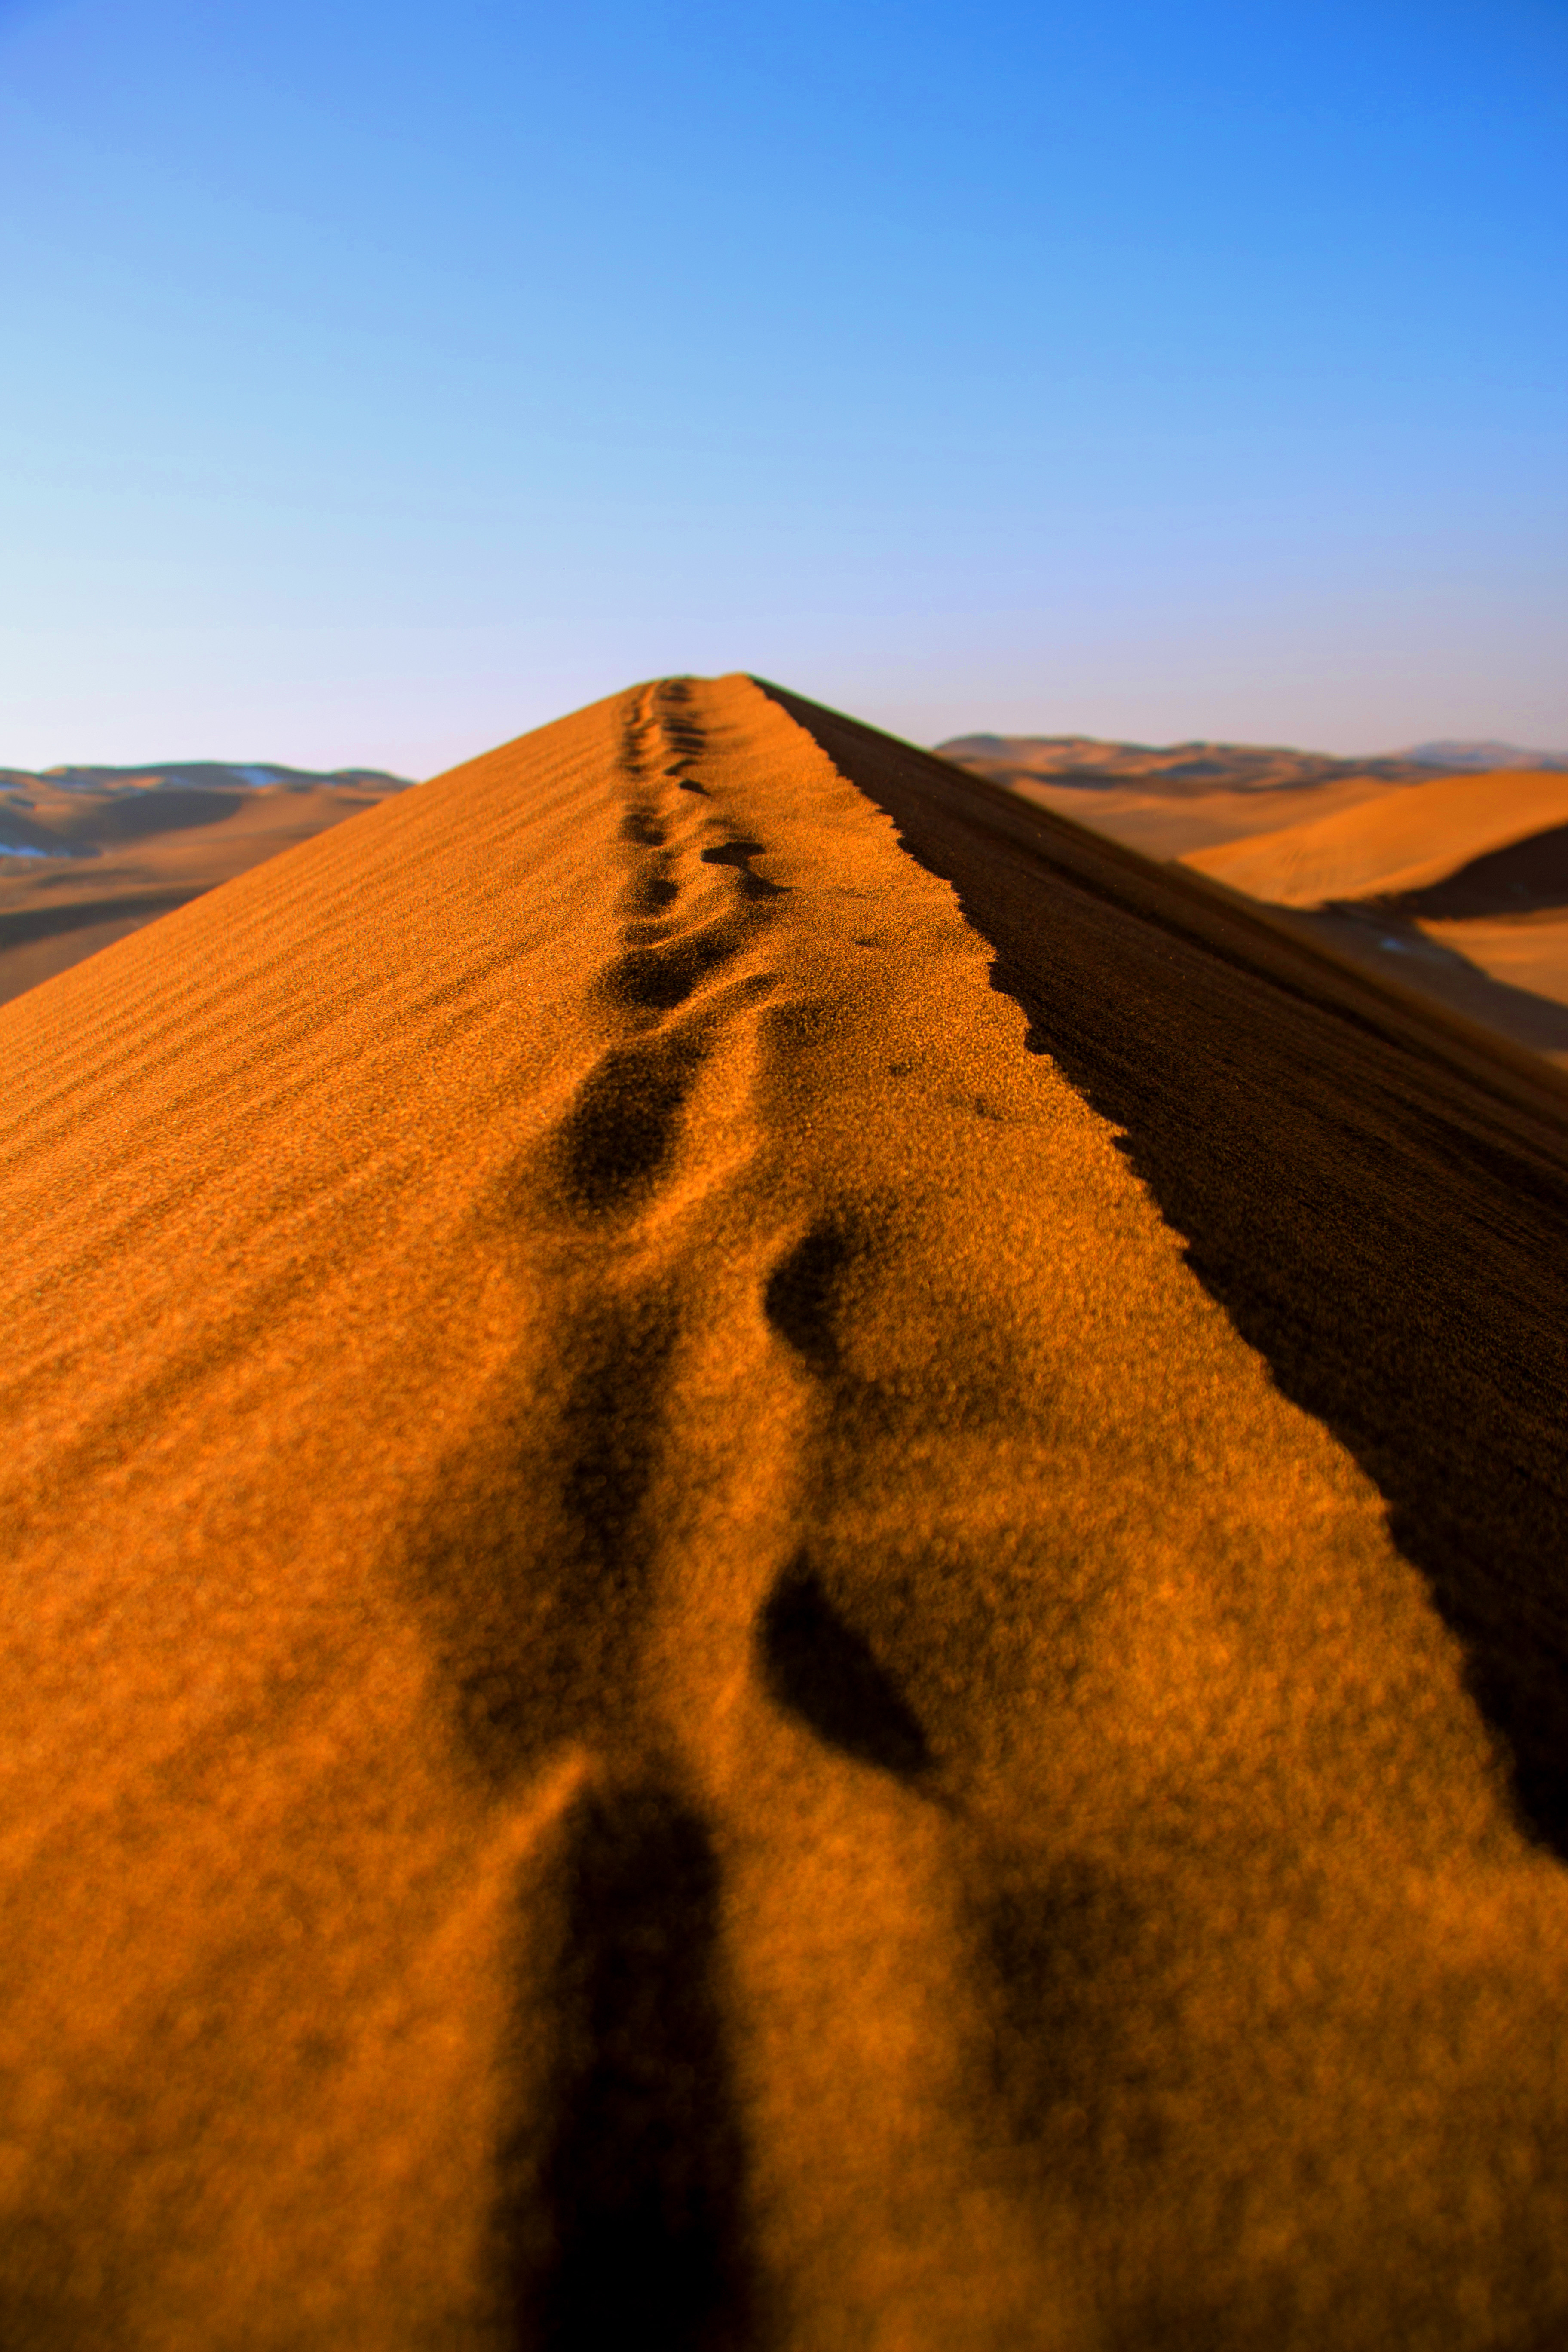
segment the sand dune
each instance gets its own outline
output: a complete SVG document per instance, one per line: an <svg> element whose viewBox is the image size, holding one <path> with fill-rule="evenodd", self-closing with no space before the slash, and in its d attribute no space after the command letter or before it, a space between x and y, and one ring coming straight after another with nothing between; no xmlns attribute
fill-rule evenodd
<svg viewBox="0 0 1568 2352"><path fill-rule="evenodd" d="M137 769L0 770L0 1003L237 874L406 788L401 781L369 770L328 774L208 762Z"/></svg>
<svg viewBox="0 0 1568 2352"><path fill-rule="evenodd" d="M1184 863L1254 897L1288 907L1313 907L1339 900L1400 899L1447 879L1465 866L1568 823L1568 772L1506 771L1495 774L1466 775L1415 786L1352 810L1342 811L1271 834L1187 854Z"/></svg>
<svg viewBox="0 0 1568 2352"><path fill-rule="evenodd" d="M1568 908L1568 824L1560 824L1480 852L1447 872L1382 899L1392 911L1435 921L1471 920L1479 918L1556 914Z"/></svg>
<svg viewBox="0 0 1568 2352"><path fill-rule="evenodd" d="M0 2342L54 2347L770 2347L787 2352L1549 2347L1568 2330L1568 2051L1561 2029L1568 1898L1568 1494L1559 1424L1568 1339L1568 1091L1551 1071L1316 952L1225 896L784 692L736 678L667 681L615 697L283 852L0 1009L8 1590L0 1963Z"/></svg>
<svg viewBox="0 0 1568 2352"><path fill-rule="evenodd" d="M1281 748L1200 743L1156 748L1075 738L1003 738L976 735L940 745L940 755L965 770L1161 861L1353 808L1434 777L1434 767L1401 758L1357 761Z"/></svg>
<svg viewBox="0 0 1568 2352"><path fill-rule="evenodd" d="M1523 748L1498 739L1463 740L1444 739L1412 746L1397 756L1448 769L1489 772L1504 769L1568 769L1568 751L1545 751Z"/></svg>
<svg viewBox="0 0 1568 2352"><path fill-rule="evenodd" d="M1367 966L1429 992L1443 1003L1568 1067L1568 773L1509 771L1415 786L1384 799L1268 835L1184 853L1184 864L1264 901L1301 910L1297 926Z"/></svg>
<svg viewBox="0 0 1568 2352"><path fill-rule="evenodd" d="M942 745L942 758L1157 861L1179 860L1271 907L1294 908L1293 930L1394 987L1414 988L1444 1007L1568 1068L1568 830L1552 821L1568 802L1568 776L1513 772L1440 776L1433 762L1471 766L1482 747L1434 743L1415 754L1361 763L1265 747L1195 745L1158 749L1077 739L973 737Z"/></svg>
<svg viewBox="0 0 1568 2352"><path fill-rule="evenodd" d="M1223 791L1241 794L1311 793L1350 783L1397 785L1430 780L1437 772L1434 764L1409 754L1356 761L1281 746L1260 746L1200 741L1158 747L1079 737L1004 737L978 734L947 740L936 748L941 757L1013 786L1026 780L1099 793L1138 785L1150 794L1173 801L1201 799Z"/></svg>

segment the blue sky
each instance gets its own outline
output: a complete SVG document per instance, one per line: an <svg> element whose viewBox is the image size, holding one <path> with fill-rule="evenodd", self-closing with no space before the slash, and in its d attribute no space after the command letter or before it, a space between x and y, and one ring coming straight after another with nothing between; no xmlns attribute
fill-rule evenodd
<svg viewBox="0 0 1568 2352"><path fill-rule="evenodd" d="M973 729L1292 741L1352 752L1445 733L1568 745L1568 0L1100 0L1100 5L573 0L573 6L385 0L0 0L0 765L202 756L382 764L423 775L644 675L752 667L921 740Z"/></svg>

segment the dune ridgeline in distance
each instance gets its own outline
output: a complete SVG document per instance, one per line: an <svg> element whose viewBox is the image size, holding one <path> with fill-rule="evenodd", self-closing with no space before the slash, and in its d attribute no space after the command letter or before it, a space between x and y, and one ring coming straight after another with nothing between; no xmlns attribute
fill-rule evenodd
<svg viewBox="0 0 1568 2352"><path fill-rule="evenodd" d="M1181 863L1161 865L1010 790L747 677L668 680L613 697L289 847L1 1007L7 1554L0 2341L48 2347L674 2347L1524 2352L1568 2341L1568 1088L1561 1074Z"/></svg>

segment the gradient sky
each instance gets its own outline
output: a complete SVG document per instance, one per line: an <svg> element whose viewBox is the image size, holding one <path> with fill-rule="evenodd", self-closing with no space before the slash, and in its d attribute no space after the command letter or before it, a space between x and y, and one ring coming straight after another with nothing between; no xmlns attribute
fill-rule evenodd
<svg viewBox="0 0 1568 2352"><path fill-rule="evenodd" d="M643 676L751 668L923 741L973 730L1287 741L1355 752L1444 734L1568 744L1568 0L799 0L789 7L699 1L0 0L0 765L205 756L433 771Z"/></svg>

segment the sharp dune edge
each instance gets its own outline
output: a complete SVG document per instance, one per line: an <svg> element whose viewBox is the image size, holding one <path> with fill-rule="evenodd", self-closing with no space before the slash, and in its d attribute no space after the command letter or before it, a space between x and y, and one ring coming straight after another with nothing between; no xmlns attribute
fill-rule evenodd
<svg viewBox="0 0 1568 2352"><path fill-rule="evenodd" d="M1557 1080L1282 937L1225 900L847 720L741 677L644 687L560 722L294 848L4 1007L8 1593L0 2025L0 2339L9 2347L1547 2347L1568 2329L1562 1397L1568 1095Z"/></svg>

